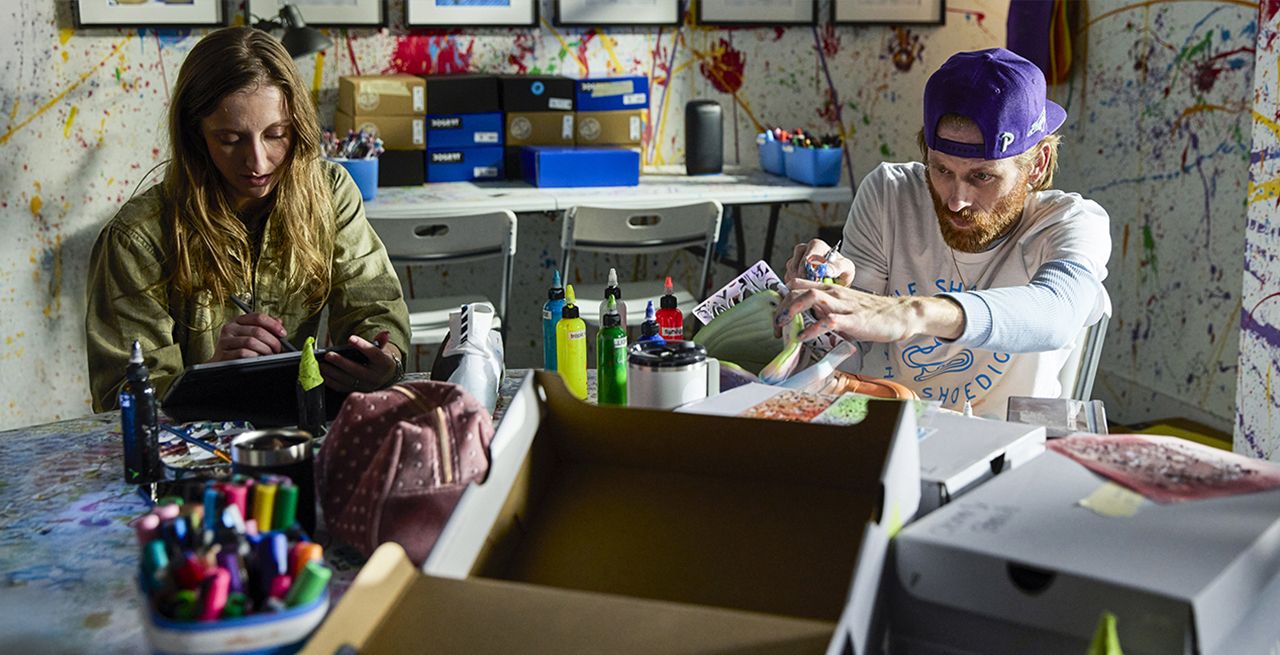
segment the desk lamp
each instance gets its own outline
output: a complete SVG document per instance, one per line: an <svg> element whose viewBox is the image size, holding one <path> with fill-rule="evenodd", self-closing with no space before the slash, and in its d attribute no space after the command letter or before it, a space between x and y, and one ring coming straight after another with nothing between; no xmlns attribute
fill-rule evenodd
<svg viewBox="0 0 1280 655"><path fill-rule="evenodd" d="M295 59L329 48L333 42L318 30L307 26L300 10L294 4L284 4L275 18L267 19L258 18L253 27L266 31L282 28L285 30L281 40L288 53Z"/></svg>

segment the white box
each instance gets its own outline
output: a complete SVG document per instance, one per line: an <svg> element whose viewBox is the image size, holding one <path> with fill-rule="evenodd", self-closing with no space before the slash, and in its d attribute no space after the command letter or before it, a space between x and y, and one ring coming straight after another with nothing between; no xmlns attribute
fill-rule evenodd
<svg viewBox="0 0 1280 655"><path fill-rule="evenodd" d="M1164 505L1144 501L1132 517L1107 518L1077 504L1104 484L1104 479L1064 456L1049 452L987 483L905 528L894 541L894 574L890 576L891 626L895 654L1033 653L1082 655L1104 611L1115 613L1121 646L1126 655L1191 655L1264 654L1280 652L1280 621L1275 620L1280 592L1280 490Z"/></svg>
<svg viewBox="0 0 1280 655"><path fill-rule="evenodd" d="M998 474L1020 466L1043 453L1046 436L1045 427L959 415L937 410L921 418L921 427L925 435L920 444L922 494L920 512L922 516L955 499Z"/></svg>

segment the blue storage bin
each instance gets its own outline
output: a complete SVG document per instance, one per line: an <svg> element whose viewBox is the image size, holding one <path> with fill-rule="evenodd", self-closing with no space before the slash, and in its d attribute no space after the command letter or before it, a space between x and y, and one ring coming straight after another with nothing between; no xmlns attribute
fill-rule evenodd
<svg viewBox="0 0 1280 655"><path fill-rule="evenodd" d="M639 184L640 159L638 151L619 148L577 148L526 146L521 150L521 166L524 179L535 186L546 187L635 186Z"/></svg>
<svg viewBox="0 0 1280 655"><path fill-rule="evenodd" d="M775 140L769 140L761 133L757 138L760 167L766 172L777 175L786 175L785 158L782 150L783 144Z"/></svg>
<svg viewBox="0 0 1280 655"><path fill-rule="evenodd" d="M842 164L842 150L838 148L798 148L789 144L782 147L784 156L785 170L787 177L795 181L813 186L835 186L839 182Z"/></svg>
<svg viewBox="0 0 1280 655"><path fill-rule="evenodd" d="M330 602L328 590L323 595L308 604L273 613L259 613L236 618L213 621L180 621L164 617L148 606L142 609L146 618L144 630L153 653L219 653L229 655L286 655L297 652L326 616Z"/></svg>
<svg viewBox="0 0 1280 655"><path fill-rule="evenodd" d="M379 171L378 158L362 159L335 158L331 160L346 169L359 189L363 200L367 202L375 199L378 185Z"/></svg>

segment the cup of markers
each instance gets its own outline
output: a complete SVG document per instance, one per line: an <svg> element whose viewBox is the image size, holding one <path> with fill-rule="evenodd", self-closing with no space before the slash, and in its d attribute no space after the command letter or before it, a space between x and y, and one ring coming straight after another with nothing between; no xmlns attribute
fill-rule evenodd
<svg viewBox="0 0 1280 655"><path fill-rule="evenodd" d="M324 564L322 547L311 541L296 522L298 489L284 476L235 477L193 486L192 498L166 498L133 523L141 548L139 584L147 603L144 610L146 635L154 651L162 653L290 653L299 649L328 611L331 570Z"/></svg>
<svg viewBox="0 0 1280 655"><path fill-rule="evenodd" d="M322 135L322 150L326 158L344 167L360 190L363 201L371 201L376 197L378 176L378 157L384 151L383 141L367 130L349 131L345 138L341 138L333 132L325 130Z"/></svg>

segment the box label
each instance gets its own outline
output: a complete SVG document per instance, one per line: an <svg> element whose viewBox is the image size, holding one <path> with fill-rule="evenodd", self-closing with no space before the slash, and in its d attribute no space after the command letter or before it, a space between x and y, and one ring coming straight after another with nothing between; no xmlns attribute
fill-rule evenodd
<svg viewBox="0 0 1280 655"><path fill-rule="evenodd" d="M423 123L423 121L416 119L412 121L412 142L416 145L423 145L425 142L425 133Z"/></svg>
<svg viewBox="0 0 1280 655"><path fill-rule="evenodd" d="M563 98L548 98L548 104L549 108L555 110L572 110L573 104L571 99Z"/></svg>
<svg viewBox="0 0 1280 655"><path fill-rule="evenodd" d="M631 93L633 86L631 80L622 80L624 81L602 82L586 82L581 84L581 90L590 93L592 97L606 97L624 95Z"/></svg>
<svg viewBox="0 0 1280 655"><path fill-rule="evenodd" d="M425 88L421 87L415 87L413 90L413 97L412 101L413 105L413 110L418 113L425 112Z"/></svg>
<svg viewBox="0 0 1280 655"><path fill-rule="evenodd" d="M562 122L562 139L568 141L573 139L574 121L574 116L570 114L563 117Z"/></svg>
<svg viewBox="0 0 1280 655"><path fill-rule="evenodd" d="M646 93L630 93L623 96L622 101L623 105L640 105L645 103L646 99Z"/></svg>
<svg viewBox="0 0 1280 655"><path fill-rule="evenodd" d="M474 135L474 143L491 144L495 144L499 143L498 132L476 132Z"/></svg>
<svg viewBox="0 0 1280 655"><path fill-rule="evenodd" d="M434 118L430 119L430 129L457 129L461 128L461 117L444 117L442 118Z"/></svg>
<svg viewBox="0 0 1280 655"><path fill-rule="evenodd" d="M449 152L435 152L431 153L431 159L432 163L458 163L463 161L464 157L462 151L451 151Z"/></svg>
<svg viewBox="0 0 1280 655"><path fill-rule="evenodd" d="M473 168L473 177L478 178L493 178L498 176L498 171L496 166L478 166Z"/></svg>
<svg viewBox="0 0 1280 655"><path fill-rule="evenodd" d="M584 140L590 142L599 139L601 135L602 128L597 118L589 117L579 123L579 135Z"/></svg>
<svg viewBox="0 0 1280 655"><path fill-rule="evenodd" d="M639 116L632 116L629 120L629 136L631 141L639 141L641 138L641 121Z"/></svg>
<svg viewBox="0 0 1280 655"><path fill-rule="evenodd" d="M508 131L513 140L524 140L528 138L532 135L532 126L531 122L527 117L521 116L515 116L511 121L508 127Z"/></svg>

